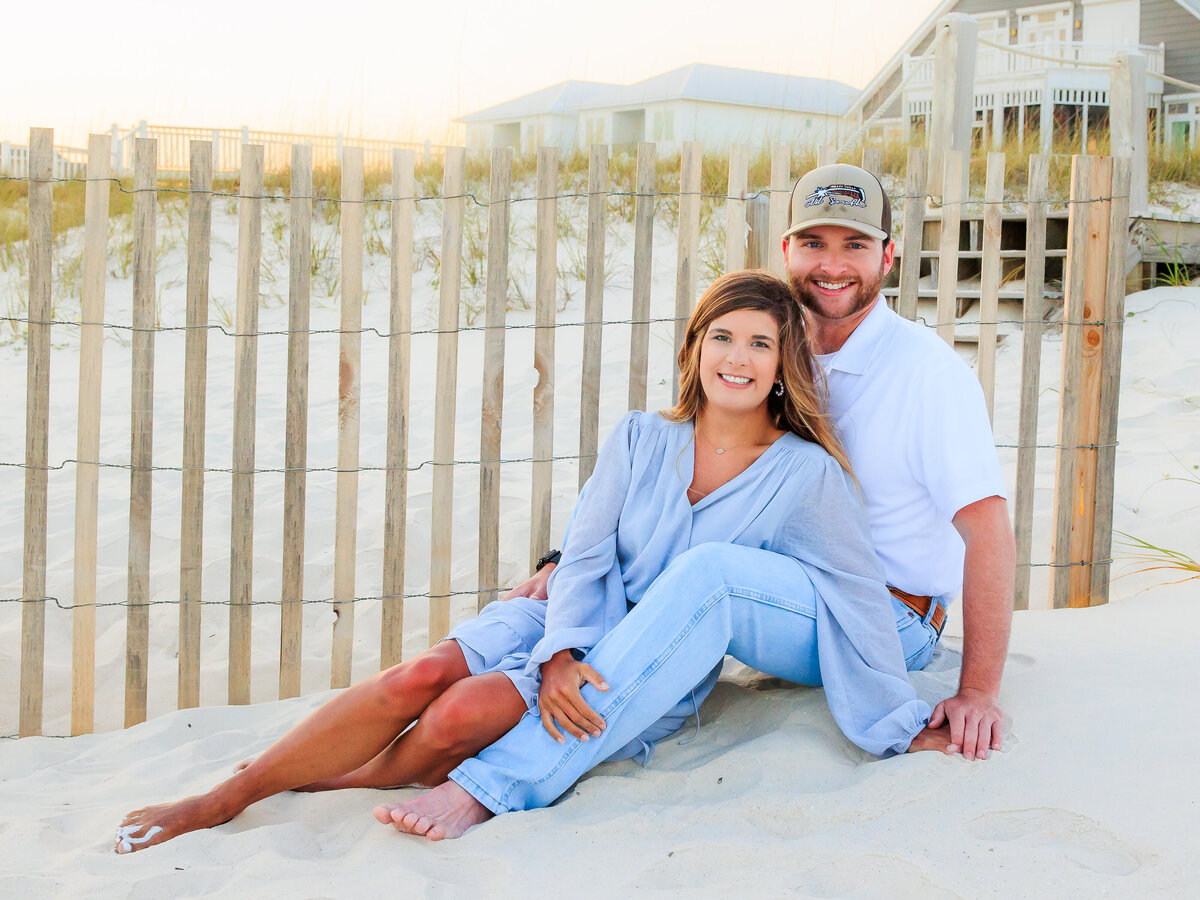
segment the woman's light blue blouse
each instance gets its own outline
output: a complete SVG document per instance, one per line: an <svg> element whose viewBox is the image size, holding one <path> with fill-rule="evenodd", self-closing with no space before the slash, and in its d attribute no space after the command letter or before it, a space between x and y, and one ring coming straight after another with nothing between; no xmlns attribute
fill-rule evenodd
<svg viewBox="0 0 1200 900"><path fill-rule="evenodd" d="M545 636L533 649L528 667L536 667L564 648L588 650L619 622L674 557L697 544L715 541L755 547L790 556L802 564L816 589L818 657L830 709L847 738L879 756L903 751L928 720L931 711L909 686L890 597L884 585L882 568L871 545L865 514L853 482L825 450L790 433L779 438L746 470L691 506L685 493L693 477L694 445L692 423L671 423L656 413L631 412L619 423L602 448L594 470L577 503L560 561L550 577Z"/></svg>

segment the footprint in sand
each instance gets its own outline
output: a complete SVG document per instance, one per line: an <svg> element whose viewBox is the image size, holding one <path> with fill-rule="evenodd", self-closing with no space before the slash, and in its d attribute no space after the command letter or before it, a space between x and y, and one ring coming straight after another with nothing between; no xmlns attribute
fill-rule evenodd
<svg viewBox="0 0 1200 900"><path fill-rule="evenodd" d="M1105 875L1122 876L1131 874L1140 868L1143 860L1137 850L1091 818L1067 810L1051 808L1031 808L990 813L967 822L965 828L969 834L982 841L1017 841L1040 853L1050 853L1070 860L1082 868Z"/></svg>

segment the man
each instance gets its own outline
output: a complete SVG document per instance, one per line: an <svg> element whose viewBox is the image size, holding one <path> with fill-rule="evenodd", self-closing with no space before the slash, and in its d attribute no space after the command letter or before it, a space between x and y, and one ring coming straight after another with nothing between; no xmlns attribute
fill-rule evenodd
<svg viewBox="0 0 1200 900"><path fill-rule="evenodd" d="M812 346L827 374L831 412L845 444L866 503L872 538L892 592L907 667L920 669L928 660L944 626L947 605L962 590L964 623L963 662L958 693L935 707L927 729L914 740L911 749L938 747L974 760L1002 747L1003 716L997 701L1010 624L1015 553L998 462L978 381L952 350L923 326L903 320L888 309L881 295L882 280L893 265L890 204L877 178L856 166L837 165L817 168L799 180L793 189L783 247L788 278L805 311ZM453 837L495 813L516 808L478 785L479 770L508 787L537 778L537 772L523 773L524 760L514 762L491 748L450 775L453 780L409 803L379 807L376 817L402 830L434 838ZM514 592L545 597L549 564ZM598 718L578 688L568 703ZM722 560L711 555L695 564L700 568L721 567ZM756 574L743 564L735 575L742 581ZM581 664L592 686L602 678ZM588 735L568 725L573 735L586 742Z"/></svg>

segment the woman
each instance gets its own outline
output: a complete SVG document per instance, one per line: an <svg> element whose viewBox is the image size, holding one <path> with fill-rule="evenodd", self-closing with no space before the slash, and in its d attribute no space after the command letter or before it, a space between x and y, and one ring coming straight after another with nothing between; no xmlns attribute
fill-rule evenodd
<svg viewBox="0 0 1200 900"><path fill-rule="evenodd" d="M527 709L539 708L548 731L561 739L556 722L575 737L599 736L602 724L575 703L581 679L600 679L577 665L570 651L590 648L613 626L675 556L704 541L725 541L766 547L788 509L788 479L798 464L796 447L815 449L845 492L846 458L823 415L798 307L785 284L764 272L739 272L718 280L705 293L691 319L681 361L681 402L664 416L630 413L607 444L578 503L562 560L550 582L550 604L521 597L490 605L479 617L455 629L448 640L335 696L238 773L205 794L129 813L117 833L116 850L128 852L231 819L252 803L281 791L442 783L450 770L507 732ZM606 758L649 757L654 741L675 730L712 688L720 663L679 692L674 709L606 754ZM615 492L604 474L619 455L613 445L636 435L641 480ZM864 566L877 567L869 547L863 547ZM595 542L597 528L610 534Z"/></svg>

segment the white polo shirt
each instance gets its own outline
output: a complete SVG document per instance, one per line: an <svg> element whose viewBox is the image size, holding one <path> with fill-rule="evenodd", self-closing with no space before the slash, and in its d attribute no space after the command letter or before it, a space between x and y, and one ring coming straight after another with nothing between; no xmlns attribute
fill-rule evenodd
<svg viewBox="0 0 1200 900"><path fill-rule="evenodd" d="M827 374L832 415L864 494L873 540L890 584L910 593L955 599L962 590L964 545L951 520L962 507L991 496L1006 496L981 387L972 371L935 332L892 313L882 296L838 352L817 357Z"/></svg>

